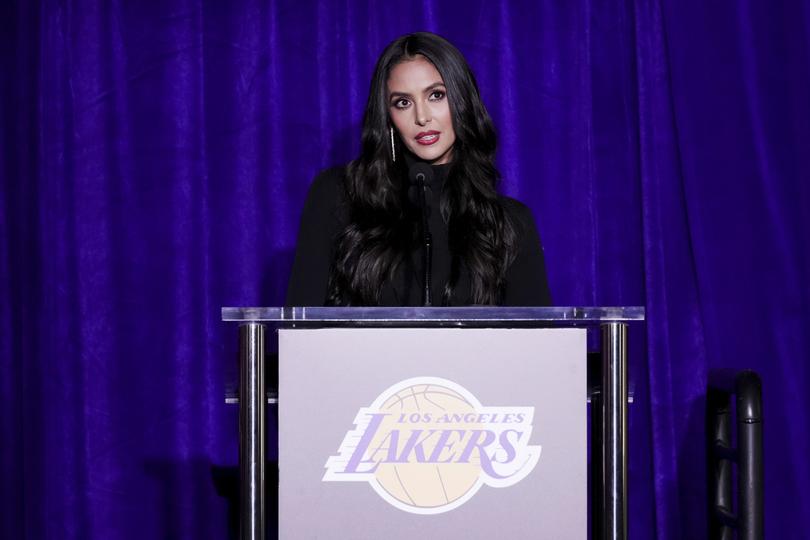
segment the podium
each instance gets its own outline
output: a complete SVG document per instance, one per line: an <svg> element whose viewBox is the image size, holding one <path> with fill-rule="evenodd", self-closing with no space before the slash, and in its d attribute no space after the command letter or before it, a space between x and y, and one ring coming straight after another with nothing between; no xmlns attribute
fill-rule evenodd
<svg viewBox="0 0 810 540"><path fill-rule="evenodd" d="M587 342L596 343L601 356L601 385L593 401L592 434L592 534L597 538L626 539L627 401L627 336L629 324L645 320L643 307L543 307L381 308L273 307L269 308L222 308L222 320L239 323L240 489L241 538L264 539L265 411L268 399L279 403L279 538L472 537L584 538L587 530L587 471L586 368ZM265 346L269 328L279 337L279 390L269 396L265 388Z"/></svg>

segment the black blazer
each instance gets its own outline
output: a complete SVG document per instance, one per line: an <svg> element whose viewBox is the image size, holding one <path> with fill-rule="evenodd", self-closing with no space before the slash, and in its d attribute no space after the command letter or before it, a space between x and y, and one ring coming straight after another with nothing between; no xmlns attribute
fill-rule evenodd
<svg viewBox="0 0 810 540"><path fill-rule="evenodd" d="M310 189L303 211L293 266L287 292L286 306L321 306L325 304L330 267L334 253L335 238L346 226L349 218L343 181L345 169L341 167L325 170L317 176ZM505 288L501 306L546 306L551 304L542 249L532 214L526 206L514 199L502 196L498 199L517 227L519 236L519 249L515 259L507 271ZM381 296L381 306L414 306L422 304L422 288L421 252L417 249L400 267L393 280L384 285ZM438 210L429 213L430 230L433 237L432 293L436 305L441 301L445 283L450 273L451 258L448 247L448 229ZM470 305L470 280L468 271L462 270L457 284L453 304L458 305ZM446 173L446 167L434 167L439 178ZM430 196L438 203L438 189ZM431 208L438 209L438 204L432 204Z"/></svg>

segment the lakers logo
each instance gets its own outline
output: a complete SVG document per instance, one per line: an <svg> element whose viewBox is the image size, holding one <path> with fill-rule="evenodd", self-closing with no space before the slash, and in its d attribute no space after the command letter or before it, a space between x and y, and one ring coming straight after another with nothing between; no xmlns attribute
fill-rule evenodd
<svg viewBox="0 0 810 540"><path fill-rule="evenodd" d="M387 389L368 407L361 408L354 419L354 429L348 431L336 455L328 458L323 481L366 481L387 502L404 511L420 514L436 514L453 510L466 502L484 485L499 488L511 486L527 476L536 467L542 447L530 444L534 407L507 406L485 407L465 388L449 380L433 377L419 377L400 382Z"/></svg>

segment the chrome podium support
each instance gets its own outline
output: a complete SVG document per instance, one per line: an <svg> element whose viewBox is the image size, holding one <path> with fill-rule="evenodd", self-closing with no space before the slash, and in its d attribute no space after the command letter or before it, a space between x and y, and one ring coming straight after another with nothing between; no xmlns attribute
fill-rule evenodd
<svg viewBox="0 0 810 540"><path fill-rule="evenodd" d="M603 496L602 494L604 538L608 540L623 540L627 538L627 405L628 401L627 384L627 323L609 322L601 325L603 366L602 381L603 403L602 437L603 451Z"/></svg>
<svg viewBox="0 0 810 540"><path fill-rule="evenodd" d="M240 538L244 540L265 540L265 508L264 504L265 460L265 388L264 371L265 325L253 322L240 325L240 354L239 418L240 440L239 458L240 474Z"/></svg>

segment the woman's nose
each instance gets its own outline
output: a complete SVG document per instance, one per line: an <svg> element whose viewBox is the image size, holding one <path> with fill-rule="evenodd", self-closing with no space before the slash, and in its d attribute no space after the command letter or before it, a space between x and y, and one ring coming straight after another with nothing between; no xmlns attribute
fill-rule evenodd
<svg viewBox="0 0 810 540"><path fill-rule="evenodd" d="M422 127L432 120L429 109L426 105L416 106L416 123Z"/></svg>

